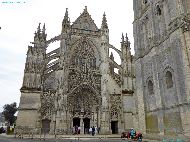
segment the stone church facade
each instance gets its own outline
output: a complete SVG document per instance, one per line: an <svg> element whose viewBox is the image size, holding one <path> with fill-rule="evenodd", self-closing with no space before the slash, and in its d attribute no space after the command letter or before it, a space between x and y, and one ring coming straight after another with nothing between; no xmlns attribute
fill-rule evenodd
<svg viewBox="0 0 190 142"><path fill-rule="evenodd" d="M134 58L131 54L130 49L130 43L127 36L125 38L122 34L121 48L119 50L109 43L109 30L105 14L103 15L101 27L100 29L98 28L89 14L86 6L81 15L71 24L69 19L68 10L66 9L65 15L62 24L62 29L61 34L49 40L46 39L45 24L41 30L40 24L35 34L33 45L28 47L28 49L24 73L23 84L21 89L21 95L17 123L17 127L27 127L51 133L61 133L59 134L71 133L73 126L81 126L81 133L88 133L89 128L93 126L100 127L102 134L118 133L133 126L133 114L135 106L134 99L134 85L135 81L134 72ZM56 41L60 41L60 47L48 53L46 52L47 46ZM109 54L110 49L116 50L122 60L120 65L115 62L113 54ZM114 73L114 69L119 69L118 73ZM131 121L130 124L126 122Z"/></svg>
<svg viewBox="0 0 190 142"><path fill-rule="evenodd" d="M130 43L127 36L122 34L120 50L109 43L109 30L105 14L103 14L101 28L98 28L91 17L86 7L80 16L71 24L67 8L62 24L62 29L61 34L48 40L46 38L45 24L41 30L40 24L35 34L33 45L28 47L24 73L23 84L21 88L21 95L17 123L17 129L22 128L30 128L39 132L41 131L50 133L67 134L71 133L74 125L81 126L81 134L86 134L90 126L95 126L100 127L102 134L119 133L126 131L132 127L144 133L169 134L177 133L180 134L190 135L190 64L189 60L190 56L190 19L189 14L190 4L189 0L133 0L134 6L134 40L135 56L131 55L130 47ZM52 43L57 41L60 42L60 47L50 52L46 52L48 47ZM110 49L113 49L119 56L121 60L121 64L116 63ZM118 70L117 74L114 69Z"/></svg>
<svg viewBox="0 0 190 142"><path fill-rule="evenodd" d="M190 1L188 0L134 0L134 30L135 66L136 74L135 72L136 80L136 89L139 120L139 127L142 131L150 133L167 134L178 133L188 135L190 135L190 61Z"/></svg>

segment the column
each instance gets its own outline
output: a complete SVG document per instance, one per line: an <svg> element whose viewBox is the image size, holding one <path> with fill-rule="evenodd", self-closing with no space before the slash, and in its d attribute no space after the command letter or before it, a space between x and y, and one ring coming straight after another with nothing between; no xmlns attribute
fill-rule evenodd
<svg viewBox="0 0 190 142"><path fill-rule="evenodd" d="M109 128L110 122L109 120L111 119L107 117L109 117L109 110L107 109L103 109L102 112L101 116L102 115L101 119L102 117L101 122L101 134L110 134L111 133Z"/></svg>
<svg viewBox="0 0 190 142"><path fill-rule="evenodd" d="M84 134L84 126L83 117L81 117L80 120L80 128L81 126L80 134Z"/></svg>
<svg viewBox="0 0 190 142"><path fill-rule="evenodd" d="M143 66L142 59L138 59L136 62L136 80L138 80L136 86L137 87L136 94L138 94L137 97L137 103L138 107L137 105L138 111L137 109L138 113L138 121L139 131L143 132L141 133L146 133L146 123L145 116L144 101L144 89L143 80L142 76L144 76L143 70Z"/></svg>

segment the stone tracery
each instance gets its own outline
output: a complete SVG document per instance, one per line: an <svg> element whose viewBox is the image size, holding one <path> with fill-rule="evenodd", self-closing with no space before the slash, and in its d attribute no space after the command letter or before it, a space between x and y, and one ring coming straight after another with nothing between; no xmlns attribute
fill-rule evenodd
<svg viewBox="0 0 190 142"><path fill-rule="evenodd" d="M111 120L119 120L120 119L121 111L121 96L117 94L113 94L110 96L111 106L111 111L110 109L111 113Z"/></svg>
<svg viewBox="0 0 190 142"><path fill-rule="evenodd" d="M76 125L81 125L81 129L87 129L93 124L101 127L103 133L107 133L109 131L109 123L106 119L111 117L112 120L121 121L119 120L121 113L121 98L111 98L111 106L109 101L110 93L117 89L117 93L121 93L122 83L128 81L122 78L123 68L128 61L122 62L123 65L119 65L113 60L109 60L109 47L115 50L123 60L125 57L125 53L129 53L130 48L127 49L128 44L121 50L117 49L113 46L109 44L109 32L105 15L102 24L104 29L97 29L95 24L90 18L89 27L83 25L81 29L76 29L81 27L80 24L83 24L80 19L85 17L80 16L72 26L70 24L67 20L67 13L66 18L62 24L63 29L61 35L46 41L39 39L34 39L39 41L34 42L35 46L40 45L39 50L40 53L33 57L33 54L28 54L28 58L27 58L24 84L30 83L31 84L35 84L35 78L28 79L27 77L37 74L39 84L38 85L39 89L34 94L40 93L36 98L39 98L39 106L37 114L39 116L35 121L39 123L39 126L51 128L50 133L56 132L59 129L69 129L73 127L74 123L74 117L81 121ZM48 53L47 50L48 45L59 40L60 42L60 47ZM112 77L109 73L109 67L110 63L114 65L112 67L120 69L118 74L114 73ZM82 120L88 119L90 124L86 124L82 125ZM85 10L86 15L88 20L89 13ZM40 47L42 46L40 42L45 42L44 47ZM48 120L48 124L46 121L42 120ZM34 73L32 74L26 74L28 73ZM40 37L43 38L44 35ZM111 108L111 113L109 112ZM42 63L39 61L42 60Z"/></svg>
<svg viewBox="0 0 190 142"><path fill-rule="evenodd" d="M42 94L41 97L41 111L42 119L47 119L51 120L53 114L55 109L55 103L54 105L55 101L54 103L55 99L55 94L52 92L46 92Z"/></svg>

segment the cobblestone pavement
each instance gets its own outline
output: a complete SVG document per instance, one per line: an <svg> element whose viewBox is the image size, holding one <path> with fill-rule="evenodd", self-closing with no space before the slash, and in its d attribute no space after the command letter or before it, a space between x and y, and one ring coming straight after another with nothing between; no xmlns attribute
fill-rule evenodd
<svg viewBox="0 0 190 142"><path fill-rule="evenodd" d="M94 142L122 142L120 141L125 142L123 141L128 142L130 142L126 140L122 140L114 139L116 140L112 139L106 140L95 139L87 138L89 139L84 138L80 140L76 139L44 139L46 140L40 139L42 140L38 139L20 139L16 138L4 137L0 136L0 142L41 142L45 141L46 142L89 142L87 141Z"/></svg>
<svg viewBox="0 0 190 142"><path fill-rule="evenodd" d="M98 139L86 138L82 138L78 140L77 138L73 138L57 139L44 139L46 140L42 139L41 140L39 139L21 139L17 138L9 137L0 136L0 142L44 142L42 141L49 142L89 142L87 141L94 142L133 142L129 140L113 139ZM155 141L149 141L145 140L147 141L142 141L145 142L157 142Z"/></svg>

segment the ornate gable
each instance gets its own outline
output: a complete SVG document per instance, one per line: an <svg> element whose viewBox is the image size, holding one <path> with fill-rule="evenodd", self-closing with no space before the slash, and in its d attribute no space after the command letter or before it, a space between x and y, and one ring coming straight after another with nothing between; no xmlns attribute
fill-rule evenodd
<svg viewBox="0 0 190 142"><path fill-rule="evenodd" d="M72 28L75 29L81 29L93 31L97 31L99 30L98 28L94 22L94 21L89 14L87 10L87 8L86 6L83 12L75 21L74 23L73 21Z"/></svg>

